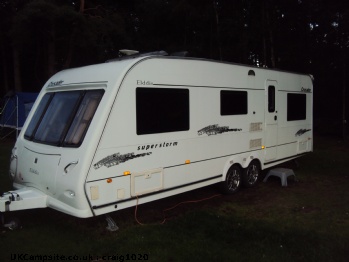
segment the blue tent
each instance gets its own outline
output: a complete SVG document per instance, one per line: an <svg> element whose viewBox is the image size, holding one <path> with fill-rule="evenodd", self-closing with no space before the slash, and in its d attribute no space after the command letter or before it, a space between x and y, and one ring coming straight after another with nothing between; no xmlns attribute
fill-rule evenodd
<svg viewBox="0 0 349 262"><path fill-rule="evenodd" d="M16 129L20 131L39 93L31 93L17 92L9 91L2 100L0 106L0 127L8 127Z"/></svg>

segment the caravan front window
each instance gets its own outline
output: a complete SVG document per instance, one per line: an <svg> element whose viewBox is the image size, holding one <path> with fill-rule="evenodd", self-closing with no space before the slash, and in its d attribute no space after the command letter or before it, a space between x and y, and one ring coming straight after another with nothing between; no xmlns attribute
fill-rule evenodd
<svg viewBox="0 0 349 262"><path fill-rule="evenodd" d="M47 93L42 99L24 135L26 139L41 143L59 146L78 146L80 145L104 92L101 90L82 91L69 91L53 93Z"/></svg>
<svg viewBox="0 0 349 262"><path fill-rule="evenodd" d="M96 92L87 92L83 99L75 116L71 126L65 138L64 143L65 145L69 145L71 146L79 144L82 138L85 133L90 122L97 108L101 98L102 93L98 91Z"/></svg>

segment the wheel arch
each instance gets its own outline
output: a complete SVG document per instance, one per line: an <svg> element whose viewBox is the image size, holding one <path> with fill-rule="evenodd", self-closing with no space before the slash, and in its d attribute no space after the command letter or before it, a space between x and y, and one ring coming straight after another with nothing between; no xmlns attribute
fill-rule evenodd
<svg viewBox="0 0 349 262"><path fill-rule="evenodd" d="M228 159L225 164L223 170L222 181L225 181L226 176L229 169L234 165L238 165L241 170L243 170L249 166L252 161L258 161L262 171L263 166L262 163L262 162L259 157L256 156L258 155L252 154L248 156L235 156L231 158Z"/></svg>
<svg viewBox="0 0 349 262"><path fill-rule="evenodd" d="M248 163L245 168L247 168L250 164L252 161L257 161L258 162L261 169L262 169L262 163L260 159L258 158L251 158L249 162Z"/></svg>
<svg viewBox="0 0 349 262"><path fill-rule="evenodd" d="M240 157L235 157L233 158L232 158L227 161L226 162L223 169L222 181L225 181L226 177L227 174L230 168L235 165L239 167L242 171L243 168L243 165L241 164L242 162L242 158Z"/></svg>

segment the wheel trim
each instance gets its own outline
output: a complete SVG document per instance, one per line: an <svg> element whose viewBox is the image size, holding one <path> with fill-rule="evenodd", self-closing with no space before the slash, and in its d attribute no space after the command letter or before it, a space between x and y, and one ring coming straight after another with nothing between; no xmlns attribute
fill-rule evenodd
<svg viewBox="0 0 349 262"><path fill-rule="evenodd" d="M239 187L240 183L240 175L239 175L237 170L233 170L228 176L227 181L228 189L233 191L237 189Z"/></svg>
<svg viewBox="0 0 349 262"><path fill-rule="evenodd" d="M257 181L259 173L258 172L258 167L257 169L256 165L252 165L248 168L247 173L247 181L249 184L253 184Z"/></svg>

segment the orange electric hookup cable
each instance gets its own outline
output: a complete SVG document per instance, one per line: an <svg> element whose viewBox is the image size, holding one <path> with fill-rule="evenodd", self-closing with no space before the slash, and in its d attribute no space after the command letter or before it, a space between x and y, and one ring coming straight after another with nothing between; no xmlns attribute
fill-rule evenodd
<svg viewBox="0 0 349 262"><path fill-rule="evenodd" d="M170 210L174 209L180 205L190 203L198 203L204 201L209 200L216 197L223 195L222 194L218 194L205 198L197 200L194 200L184 201L177 204L172 207L162 210L164 219L163 220L160 224L164 224L166 220L165 212ZM145 225L139 221L137 217L138 203L138 194L137 196L137 200L135 208L135 219L138 224L143 225Z"/></svg>

